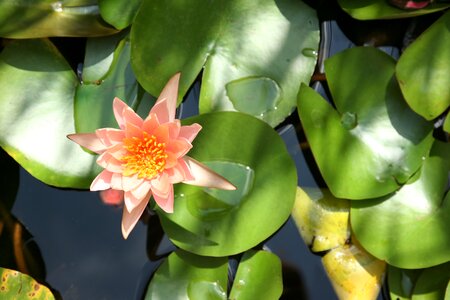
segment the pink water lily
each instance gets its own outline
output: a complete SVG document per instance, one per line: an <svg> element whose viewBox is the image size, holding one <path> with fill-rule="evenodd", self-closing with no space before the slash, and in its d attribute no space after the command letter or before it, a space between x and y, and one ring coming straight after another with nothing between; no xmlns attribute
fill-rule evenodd
<svg viewBox="0 0 450 300"><path fill-rule="evenodd" d="M100 154L96 162L105 169L95 178L90 187L90 191L98 191L110 189L123 190L125 206L123 210L122 225L123 237L127 237L138 221L152 196L161 209L169 213L173 212L174 202L173 184L181 182L194 185L229 190L235 190L235 186L219 175L200 163L186 155L192 147L191 143L201 129L200 125L195 123L188 126L181 126L180 120L175 119L176 104L180 74L178 73L169 80L149 114L144 120L139 116L125 103L116 97L113 102L114 114L120 129L104 128L98 129L93 133L83 133L67 135L71 140L92 151Z"/></svg>

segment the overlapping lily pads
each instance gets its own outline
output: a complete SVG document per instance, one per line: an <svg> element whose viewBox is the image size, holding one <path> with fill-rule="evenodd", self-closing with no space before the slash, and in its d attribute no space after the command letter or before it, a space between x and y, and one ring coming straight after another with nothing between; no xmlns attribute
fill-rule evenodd
<svg viewBox="0 0 450 300"><path fill-rule="evenodd" d="M446 13L425 32L414 41L403 53L400 58L396 67L396 75L405 99L413 110L428 120L434 119L446 110L450 105L450 34L450 11Z"/></svg>
<svg viewBox="0 0 450 300"><path fill-rule="evenodd" d="M143 0L98 0L100 11L102 18L112 25L118 29L123 29L129 26L133 20L136 13L142 1Z"/></svg>
<svg viewBox="0 0 450 300"><path fill-rule="evenodd" d="M23 274L17 271L4 268L0 268L0 276L1 280L0 285L0 299L26 299L47 300L51 300L56 299L51 292L46 286L42 285L37 282L31 277L25 274Z"/></svg>
<svg viewBox="0 0 450 300"><path fill-rule="evenodd" d="M298 91L300 82L309 82L315 64L319 39L319 30L317 18L314 11L299 0L264 1L240 0L207 2L200 0L186 2L172 1L151 2L144 1L137 14L131 29L131 42L140 41L132 46L132 64L138 80L149 93L157 95L172 74L181 71L180 98L184 95L204 66L200 105L200 113L224 110L239 110L261 118L273 126L279 124L295 107L295 96Z"/></svg>
<svg viewBox="0 0 450 300"><path fill-rule="evenodd" d="M297 179L295 166L278 134L267 124L251 116L235 112L220 112L201 115L188 119L184 123L196 122L202 125L203 129L194 141L194 146L188 154L198 160L206 163L237 186L237 191L225 191L219 192L182 184L176 185L174 214L167 214L158 210L165 231L173 242L181 248L200 255L221 256L236 254L255 246L275 232L289 217L294 202Z"/></svg>
<svg viewBox="0 0 450 300"><path fill-rule="evenodd" d="M438 3L431 1L432 3L423 9L413 10L405 10L389 5L388 0L338 0L341 7L354 18L362 20L379 19L383 19L404 18L417 16L427 14L446 9L450 6L448 3Z"/></svg>
<svg viewBox="0 0 450 300"><path fill-rule="evenodd" d="M430 155L426 158L420 171L405 185L398 191L388 196L372 200L352 202L351 217L352 230L365 249L378 258L400 268L421 268L433 266L450 260L450 238L448 231L450 224L450 195L447 190L448 178L450 167L450 145L439 142L435 142Z"/></svg>
<svg viewBox="0 0 450 300"><path fill-rule="evenodd" d="M432 133L432 125L413 112L404 101L394 77L395 61L382 51L367 46L349 49L334 56L325 62L326 73L336 110L320 96L306 85L302 85L298 97L298 110L300 118L315 159L324 178L333 195L339 198L355 199L365 199L385 195L397 189L399 185L406 182L420 167L433 142Z"/></svg>

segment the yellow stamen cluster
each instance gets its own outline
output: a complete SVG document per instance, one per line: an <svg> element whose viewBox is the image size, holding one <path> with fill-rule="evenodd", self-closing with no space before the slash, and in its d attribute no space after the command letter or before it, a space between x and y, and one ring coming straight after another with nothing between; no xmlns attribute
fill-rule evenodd
<svg viewBox="0 0 450 300"><path fill-rule="evenodd" d="M143 131L143 138L134 137L130 138L125 138L123 142L124 148L129 152L121 158L124 168L123 176L128 176L137 174L139 178L143 178L150 179L156 176L163 171L166 163L167 155L165 149L165 143L158 143L157 139L154 135L150 135Z"/></svg>

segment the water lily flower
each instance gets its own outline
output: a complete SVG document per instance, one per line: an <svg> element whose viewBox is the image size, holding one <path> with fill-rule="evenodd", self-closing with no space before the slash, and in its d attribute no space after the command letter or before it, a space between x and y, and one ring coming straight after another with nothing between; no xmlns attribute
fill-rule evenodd
<svg viewBox="0 0 450 300"><path fill-rule="evenodd" d="M192 147L191 143L201 129L200 125L195 123L188 126L181 126L180 120L175 119L176 106L180 73L171 78L164 88L156 102L145 119L136 114L127 104L116 97L113 102L113 110L120 129L108 128L97 129L94 133L83 133L67 135L69 139L98 154L97 163L105 169L95 178L90 187L90 191L99 191L111 189L124 191L124 205L122 220L122 233L125 240L140 218L152 196L161 209L168 213L173 212L174 201L173 184L181 182L194 185L229 190L233 190L237 188L225 179L202 164L186 155Z"/></svg>

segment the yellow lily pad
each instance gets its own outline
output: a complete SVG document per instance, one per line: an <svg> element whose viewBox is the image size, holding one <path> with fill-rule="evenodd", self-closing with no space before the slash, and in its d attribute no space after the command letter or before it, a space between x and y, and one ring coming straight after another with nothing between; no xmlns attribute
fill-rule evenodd
<svg viewBox="0 0 450 300"><path fill-rule="evenodd" d="M338 199L331 195L328 190L315 188L297 188L296 198L292 215L303 239L313 252L319 252L328 250L345 244L350 236L350 232L348 220L349 218L349 209L350 205L348 200Z"/></svg>

